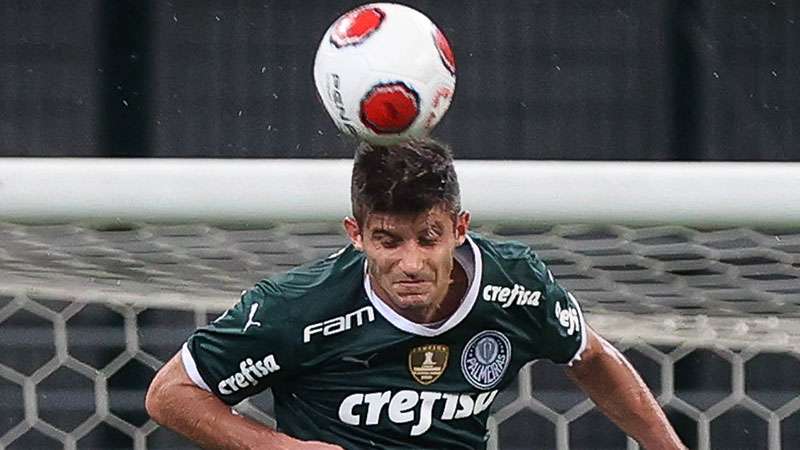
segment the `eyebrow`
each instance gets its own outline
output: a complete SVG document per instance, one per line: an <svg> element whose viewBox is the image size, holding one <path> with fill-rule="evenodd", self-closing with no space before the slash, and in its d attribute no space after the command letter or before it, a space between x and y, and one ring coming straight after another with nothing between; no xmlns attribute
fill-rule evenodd
<svg viewBox="0 0 800 450"><path fill-rule="evenodd" d="M384 235L388 237L396 238L400 236L386 229L382 228L378 228L376 229L370 230L370 234L374 237L378 235Z"/></svg>
<svg viewBox="0 0 800 450"><path fill-rule="evenodd" d="M444 234L444 230L440 223L435 223L430 226L420 231L417 235L423 234L426 236L438 237ZM370 235L373 237L380 237L384 236L396 239L401 236L389 230L384 228L377 228L369 231Z"/></svg>

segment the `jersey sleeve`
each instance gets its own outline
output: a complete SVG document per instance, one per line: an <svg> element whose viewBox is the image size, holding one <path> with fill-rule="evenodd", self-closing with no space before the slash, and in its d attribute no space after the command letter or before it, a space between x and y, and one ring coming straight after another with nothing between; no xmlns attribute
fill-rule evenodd
<svg viewBox="0 0 800 450"><path fill-rule="evenodd" d="M280 292L268 282L262 282L252 289L243 293L239 302L208 325L197 330L191 335L181 350L181 358L187 373L195 384L214 393L225 403L233 405L272 386L291 375L296 366L291 350L295 346L290 344L290 335L286 328L292 323L286 316L285 303L281 301Z"/></svg>
<svg viewBox="0 0 800 450"><path fill-rule="evenodd" d="M542 301L538 310L540 329L540 338L543 345L542 356L557 363L571 363L579 359L586 345L587 333L586 325L580 305L573 295L564 288L556 281L544 262L533 254L528 253L528 263L542 283Z"/></svg>

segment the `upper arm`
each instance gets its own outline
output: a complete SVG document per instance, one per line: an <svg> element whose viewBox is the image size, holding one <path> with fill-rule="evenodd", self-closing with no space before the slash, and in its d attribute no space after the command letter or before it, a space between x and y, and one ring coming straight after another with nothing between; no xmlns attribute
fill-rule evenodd
<svg viewBox="0 0 800 450"><path fill-rule="evenodd" d="M606 346L610 345L591 328L586 326L586 342L580 357L575 360L570 364L566 368L567 373L574 378L582 376L596 359L600 356L609 352L609 350Z"/></svg>
<svg viewBox="0 0 800 450"><path fill-rule="evenodd" d="M527 256L526 260L530 276L536 280L541 290L541 301L537 308L530 310L537 327L538 331L535 337L537 344L541 346L539 357L549 359L554 362L571 364L583 357L588 340L588 328L585 322L581 308L576 298L559 284L545 264L531 252Z"/></svg>
<svg viewBox="0 0 800 450"><path fill-rule="evenodd" d="M212 392L225 403L232 405L260 392L289 376L298 361L296 344L300 336L293 323L298 319L292 317L292 313L278 291L268 284L260 284L255 288L244 293L238 303L215 321L199 329L189 337L181 354L183 365L189 377L197 385Z"/></svg>
<svg viewBox="0 0 800 450"><path fill-rule="evenodd" d="M151 383L148 389L145 400L145 406L147 411L156 421L160 421L159 418L164 407L169 405L176 398L188 399L201 397L206 398L213 394L198 387L189 377L181 360L180 353L176 353L171 359L166 362L156 374Z"/></svg>
<svg viewBox="0 0 800 450"><path fill-rule="evenodd" d="M615 369L624 371L633 370L626 358L611 344L589 327L587 327L587 341L586 346L579 359L575 361L565 369L570 378L579 383L587 377L610 377L613 375L604 370L598 370L598 364L603 364L606 369L615 370Z"/></svg>
<svg viewBox="0 0 800 450"><path fill-rule="evenodd" d="M176 353L171 359L166 362L156 374L151 385L151 390L153 387L177 385L188 385L195 386L191 379L188 377L180 357L180 353Z"/></svg>

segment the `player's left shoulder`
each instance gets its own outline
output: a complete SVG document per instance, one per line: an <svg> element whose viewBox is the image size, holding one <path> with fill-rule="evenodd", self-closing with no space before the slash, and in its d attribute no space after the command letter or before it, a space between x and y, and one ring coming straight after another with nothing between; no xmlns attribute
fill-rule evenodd
<svg viewBox="0 0 800 450"><path fill-rule="evenodd" d="M506 276L510 281L516 280L525 281L528 285L543 286L552 281L552 275L546 265L536 254L530 246L520 241L491 239L476 233L471 233L470 237L481 253L484 269L484 275L490 278L498 276Z"/></svg>
<svg viewBox="0 0 800 450"><path fill-rule="evenodd" d="M472 233L470 237L481 254L481 269L480 286L477 292L479 299L491 315L503 311L517 315L521 312L531 313L540 306L544 299L546 292L545 274L531 264L534 257L529 247L523 243L511 241L500 241L491 239Z"/></svg>
<svg viewBox="0 0 800 450"><path fill-rule="evenodd" d="M507 324L516 336L524 336L527 355L532 358L547 358L557 362L569 362L579 352L585 327L578 302L572 294L560 285L547 266L533 251L529 245L515 241L499 241L476 236L470 236L480 250L483 261L483 267L479 297L481 304L482 317Z"/></svg>
<svg viewBox="0 0 800 450"><path fill-rule="evenodd" d="M483 256L491 259L512 261L524 258L532 252L531 247L521 241L515 240L498 239L485 236L479 233L470 231L469 236L476 245L481 251Z"/></svg>
<svg viewBox="0 0 800 450"><path fill-rule="evenodd" d="M522 307L532 313L539 314L550 314L560 318L564 315L563 311L577 308L578 301L569 291L562 287L545 262L526 244L516 241L503 241L488 239L479 235L471 236L472 240L481 251L483 267L479 296L486 302L492 303L504 309L519 309L511 307Z"/></svg>

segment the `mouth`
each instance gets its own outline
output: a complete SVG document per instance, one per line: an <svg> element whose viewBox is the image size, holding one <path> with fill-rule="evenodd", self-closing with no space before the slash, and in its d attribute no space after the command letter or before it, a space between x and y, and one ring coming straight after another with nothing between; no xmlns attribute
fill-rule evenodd
<svg viewBox="0 0 800 450"><path fill-rule="evenodd" d="M427 294L430 290L432 286L432 282L423 280L405 280L394 282L393 284L395 292L402 296L410 296L423 294Z"/></svg>
<svg viewBox="0 0 800 450"><path fill-rule="evenodd" d="M398 280L400 281L395 281L393 284L397 286L406 286L410 287L423 286L427 286L432 284L432 282L427 280Z"/></svg>

